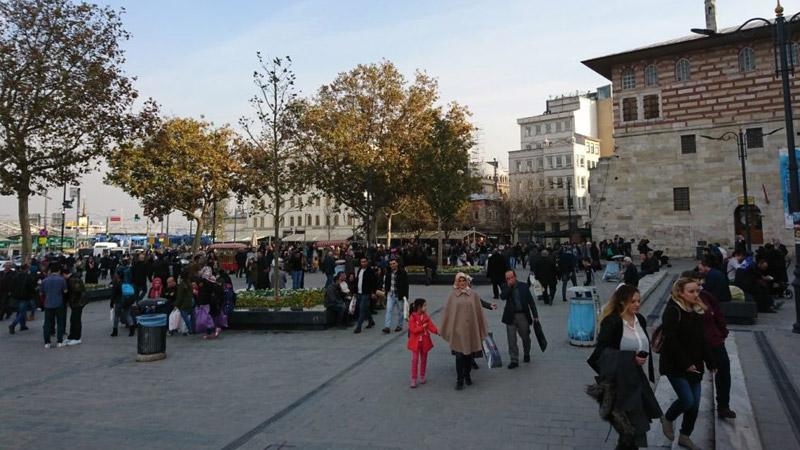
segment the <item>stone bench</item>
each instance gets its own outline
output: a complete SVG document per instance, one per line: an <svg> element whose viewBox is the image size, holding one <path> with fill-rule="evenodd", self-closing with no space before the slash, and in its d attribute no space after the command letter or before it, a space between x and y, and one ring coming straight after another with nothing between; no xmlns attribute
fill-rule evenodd
<svg viewBox="0 0 800 450"><path fill-rule="evenodd" d="M727 323L741 325L751 325L755 324L758 315L756 302L720 302L720 308L724 316Z"/></svg>

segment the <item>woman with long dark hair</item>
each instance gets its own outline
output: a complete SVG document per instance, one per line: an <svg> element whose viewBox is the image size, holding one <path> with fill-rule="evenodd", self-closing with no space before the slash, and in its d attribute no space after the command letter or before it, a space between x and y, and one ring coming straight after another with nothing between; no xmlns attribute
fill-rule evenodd
<svg viewBox="0 0 800 450"><path fill-rule="evenodd" d="M654 371L650 351L650 339L646 329L646 319L639 312L641 300L639 290L631 285L621 284L603 309L600 327L595 350L588 360L589 365L598 373L601 383L608 390L602 395L609 395L605 402L611 407L605 419L609 420L619 433L617 449L633 449L647 446L646 432L650 429L650 420L663 416L649 382L654 382ZM642 368L646 363L648 367L647 376Z"/></svg>

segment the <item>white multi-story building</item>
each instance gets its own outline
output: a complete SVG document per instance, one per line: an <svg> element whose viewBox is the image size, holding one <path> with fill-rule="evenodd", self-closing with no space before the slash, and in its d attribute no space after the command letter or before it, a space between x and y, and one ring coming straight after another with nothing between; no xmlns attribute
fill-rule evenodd
<svg viewBox="0 0 800 450"><path fill-rule="evenodd" d="M307 193L302 195L287 199L284 203L282 215L281 234L283 240L289 242L313 242L346 240L352 237L355 231L361 224L360 220L351 210L320 194ZM268 239L272 238L274 231L274 219L272 215L263 213L248 214L243 208L226 217L225 236L232 238L236 228L236 241L242 241Z"/></svg>
<svg viewBox="0 0 800 450"><path fill-rule="evenodd" d="M520 130L520 150L509 151L510 194L512 201L523 201L535 206L533 230L555 235L570 229L569 219L571 215L573 229L586 227L590 220L589 173L597 165L600 155L600 148L597 100L597 92L560 97L548 100L546 111L540 115L517 119ZM520 231L516 239L526 241L532 238L529 232ZM568 200L569 196L572 200L571 208Z"/></svg>

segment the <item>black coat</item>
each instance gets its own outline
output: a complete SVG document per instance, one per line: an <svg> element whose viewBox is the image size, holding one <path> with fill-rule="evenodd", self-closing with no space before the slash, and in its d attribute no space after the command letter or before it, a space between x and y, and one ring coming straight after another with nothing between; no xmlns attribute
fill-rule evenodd
<svg viewBox="0 0 800 450"><path fill-rule="evenodd" d="M535 277L544 285L552 285L556 283L557 279L557 269L554 260L549 256L540 256L535 260L533 269Z"/></svg>
<svg viewBox="0 0 800 450"><path fill-rule="evenodd" d="M635 266L633 264L629 264L626 268L624 274L624 280L623 278L624 283L634 287L638 287L639 280L639 276Z"/></svg>
<svg viewBox="0 0 800 450"><path fill-rule="evenodd" d="M505 273L508 269L507 258L498 251L496 251L488 258L487 271L487 276L493 283L498 284L502 283L505 279Z"/></svg>
<svg viewBox="0 0 800 450"><path fill-rule="evenodd" d="M704 323L702 315L694 312L686 312L674 300L670 300L663 313L662 319L663 341L659 365L659 372L663 375L686 377L699 382L701 375L693 375L686 371L693 364L698 371L703 372L704 361L710 370L716 368L709 344L705 337Z"/></svg>
<svg viewBox="0 0 800 450"><path fill-rule="evenodd" d="M371 295L375 293L379 286L379 278L372 267L367 267L363 276L362 289L363 293L366 294ZM356 271L356 276L355 280L356 290L358 287L358 275L361 268L359 267ZM357 289L354 293L358 294Z"/></svg>
<svg viewBox="0 0 800 450"><path fill-rule="evenodd" d="M399 268L396 277L396 290L399 299L405 298L409 298L409 285L407 273L404 269ZM391 278L392 270L387 270L384 279L383 286L384 292L388 295L391 288Z"/></svg>
<svg viewBox="0 0 800 450"><path fill-rule="evenodd" d="M612 314L603 319L600 326L595 349L587 361L590 366L599 374L600 372L599 362L601 354L605 348L610 348L618 350L623 333L623 320L620 315ZM654 368L651 355L648 359L648 378L655 383ZM640 314L636 314L641 326L647 337L649 342L650 338L647 332L647 323L645 318ZM649 347L647 353L651 353Z"/></svg>
<svg viewBox="0 0 800 450"><path fill-rule="evenodd" d="M538 312L533 298L527 285L518 281L515 285L513 289L517 289L519 293L523 311L521 312L525 315L529 325L533 323L533 318L538 319ZM515 310L512 298L512 290L505 284L503 284L500 298L506 302L501 322L507 324L513 324L514 320Z"/></svg>

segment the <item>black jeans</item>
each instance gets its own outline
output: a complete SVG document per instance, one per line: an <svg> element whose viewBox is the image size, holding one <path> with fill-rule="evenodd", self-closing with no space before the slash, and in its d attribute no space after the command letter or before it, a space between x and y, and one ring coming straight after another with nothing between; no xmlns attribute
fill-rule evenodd
<svg viewBox="0 0 800 450"><path fill-rule="evenodd" d="M459 353L455 354L456 363L457 379L458 383L463 383L465 379L471 379L472 361L473 359L471 355L466 355Z"/></svg>
<svg viewBox="0 0 800 450"><path fill-rule="evenodd" d="M730 403L731 376L730 371L730 360L725 345L719 346L711 349L717 364L717 372L714 378L715 382L717 402L717 410L729 409Z"/></svg>
<svg viewBox="0 0 800 450"><path fill-rule="evenodd" d="M566 297L567 285L568 281L571 281L573 286L577 286L577 279L575 270L570 270L572 271L567 272L562 275L562 279L563 283L562 288L562 300L566 302Z"/></svg>
<svg viewBox="0 0 800 450"><path fill-rule="evenodd" d="M500 289L501 284L499 283L492 282L493 298L494 299L499 299Z"/></svg>
<svg viewBox="0 0 800 450"><path fill-rule="evenodd" d="M70 323L69 334L67 339L72 340L80 340L82 332L82 313L83 307L71 307L70 318Z"/></svg>
<svg viewBox="0 0 800 450"><path fill-rule="evenodd" d="M45 317L43 327L43 335L45 344L51 343L50 334L55 325L57 332L57 342L62 344L66 326L66 306L62 306L58 308L45 308Z"/></svg>
<svg viewBox="0 0 800 450"><path fill-rule="evenodd" d="M556 294L557 284L557 279L553 279L551 283L542 283L543 291L543 299L546 304L551 304L554 300Z"/></svg>

